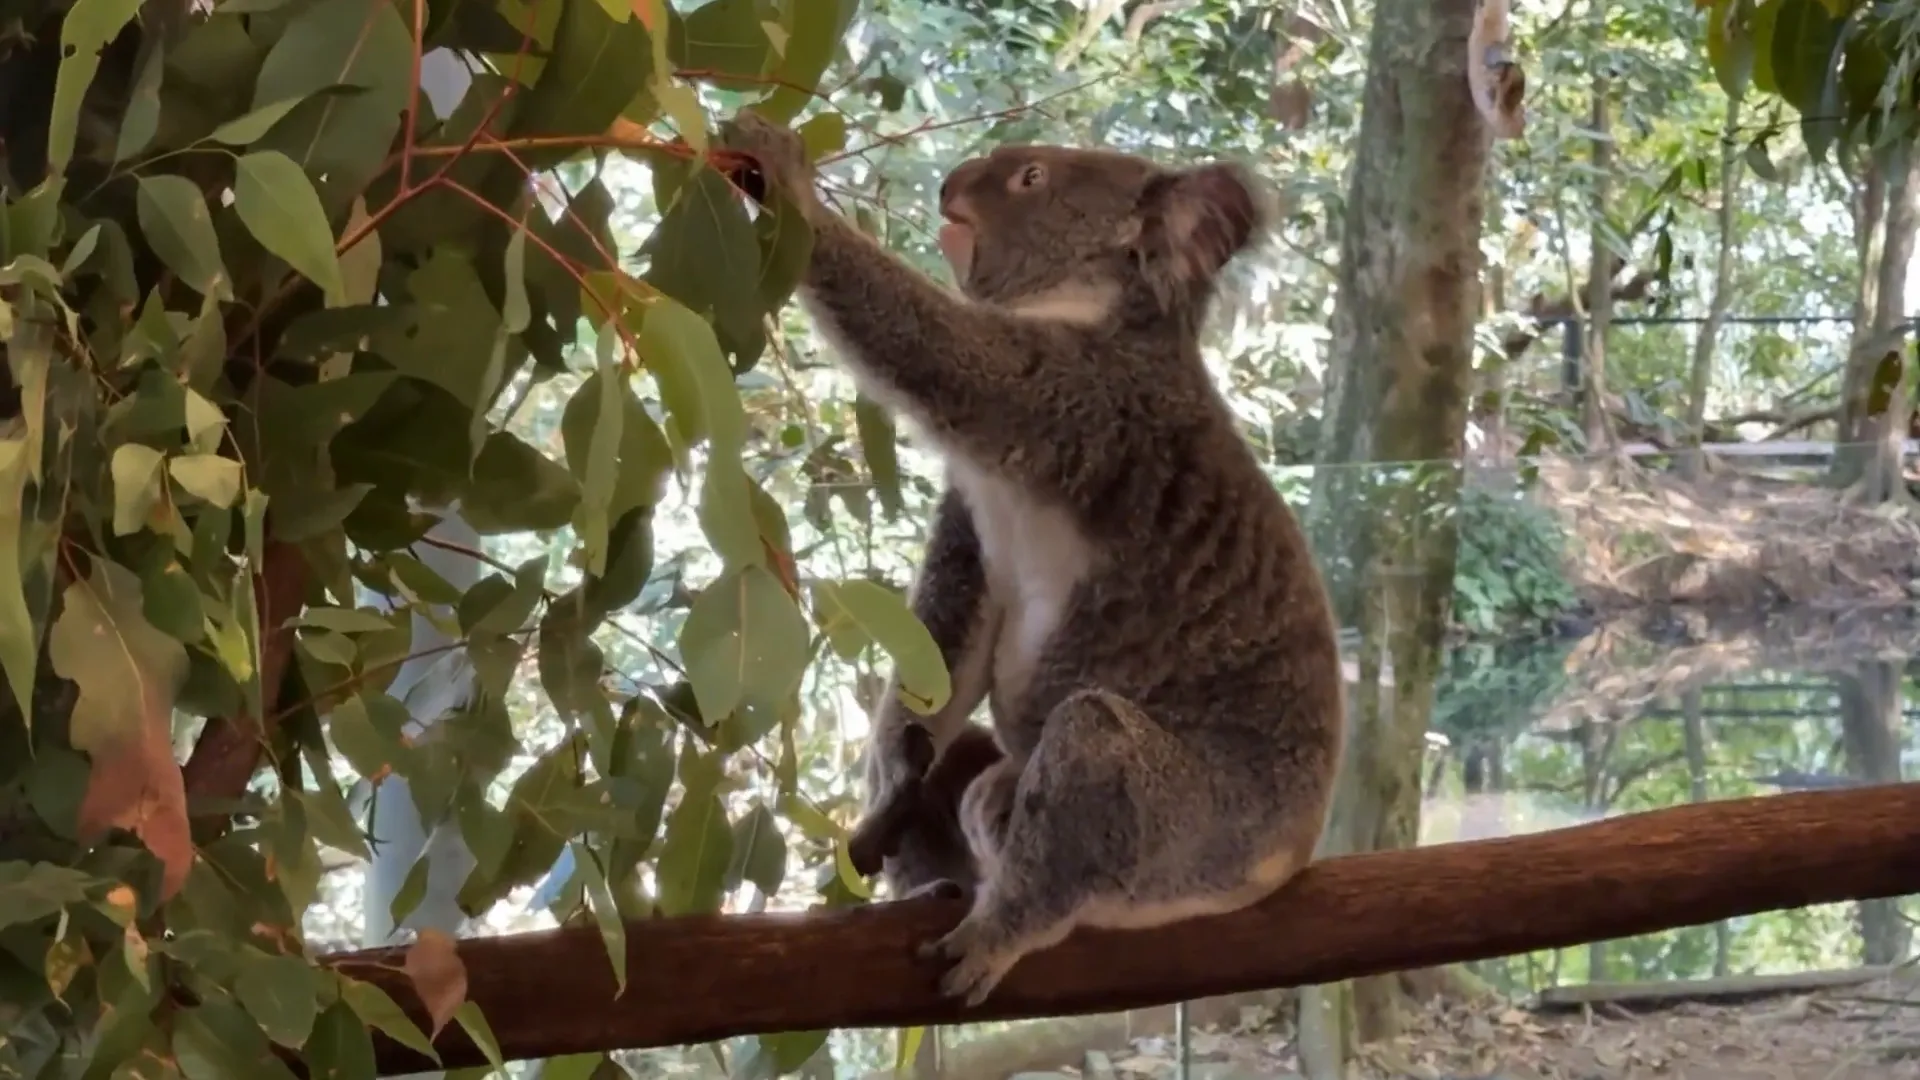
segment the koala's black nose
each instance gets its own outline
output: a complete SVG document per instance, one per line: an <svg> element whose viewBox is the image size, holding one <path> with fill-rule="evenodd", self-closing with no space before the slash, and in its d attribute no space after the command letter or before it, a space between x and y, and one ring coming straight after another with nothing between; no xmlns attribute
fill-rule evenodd
<svg viewBox="0 0 1920 1080"><path fill-rule="evenodd" d="M939 206L944 215L952 211L955 200L961 198L973 184L982 170L986 167L986 160L977 158L964 162L952 170L942 182L939 193Z"/></svg>

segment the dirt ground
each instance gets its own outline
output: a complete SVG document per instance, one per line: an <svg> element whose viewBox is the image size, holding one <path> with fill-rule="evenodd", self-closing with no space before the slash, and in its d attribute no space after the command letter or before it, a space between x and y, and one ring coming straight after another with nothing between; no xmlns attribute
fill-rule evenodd
<svg viewBox="0 0 1920 1080"><path fill-rule="evenodd" d="M1920 988L1883 983L1727 1006L1687 1003L1636 1013L1612 1004L1584 1012L1545 1014L1506 1004L1433 1006L1415 1018L1407 1033L1391 1043L1369 1047L1348 1080L1636 1080L1655 1077L1694 1080L1913 1080L1920 1077ZM1260 1010L1248 1010L1238 1026L1193 1032L1190 1038L1190 1080L1282 1080L1300 1075L1294 1040ZM1171 1036L1136 1039L1126 1051L1089 1055L1085 1068L1042 1074L1022 1074L1019 1080L1069 1076L1092 1080L1172 1080L1178 1049Z"/></svg>
<svg viewBox="0 0 1920 1080"><path fill-rule="evenodd" d="M1714 606L1831 605L1907 602L1920 594L1920 517L1900 506L1856 506L1816 483L1723 469L1694 484L1667 473L1637 471L1625 478L1586 462L1560 461L1541 466L1541 500L1555 511L1570 534L1571 570L1583 593L1600 609L1668 602Z"/></svg>

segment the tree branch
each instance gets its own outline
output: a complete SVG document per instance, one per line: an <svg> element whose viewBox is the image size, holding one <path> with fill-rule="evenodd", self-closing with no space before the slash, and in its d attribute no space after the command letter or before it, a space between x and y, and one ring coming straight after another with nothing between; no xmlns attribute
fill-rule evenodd
<svg viewBox="0 0 1920 1080"><path fill-rule="evenodd" d="M1502 338L1502 350L1509 364L1527 351L1547 328L1579 314L1572 299L1565 295L1549 299L1545 294L1535 293L1523 314L1534 321L1534 325L1515 329ZM1638 271L1613 286L1612 297L1616 303L1641 301L1647 298L1656 279L1652 273ZM1623 263L1617 256L1611 256L1610 263L1616 276ZM1583 296L1590 291L1590 286L1584 282L1579 285Z"/></svg>
<svg viewBox="0 0 1920 1080"><path fill-rule="evenodd" d="M946 931L962 912L957 903L929 900L790 914L675 917L626 923L627 987L618 998L602 939L592 926L463 941L469 998L479 1004L508 1059L701 1042L750 1033L951 1023L1102 1012L1271 987L1303 985L1622 937L1766 911L1920 892L1920 782L1703 803L1524 836L1337 858L1316 864L1274 898L1241 912L1132 933L1083 932L1022 962L981 1009L967 1010L937 994L938 965L914 958L914 945ZM380 985L419 1021L426 1017L402 967L404 947L335 955L334 966ZM484 1058L458 1025L447 1025L436 1042L445 1069L480 1064ZM436 1068L420 1055L383 1040L376 1051L382 1076Z"/></svg>
<svg viewBox="0 0 1920 1080"><path fill-rule="evenodd" d="M259 672L261 707L269 717L276 711L280 688L292 656L294 630L280 625L303 608L308 573L306 563L297 546L269 540L263 549L261 570L254 580L261 651ZM188 800L211 800L223 805L241 797L259 764L265 745L266 731L261 719L243 714L208 719L183 770ZM204 839L204 833L224 831L224 823L230 816L224 811L197 819L195 837Z"/></svg>

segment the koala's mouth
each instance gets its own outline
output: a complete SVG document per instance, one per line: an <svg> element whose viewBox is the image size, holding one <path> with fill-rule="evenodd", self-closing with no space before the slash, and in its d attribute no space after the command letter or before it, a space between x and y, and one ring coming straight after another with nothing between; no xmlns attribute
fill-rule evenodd
<svg viewBox="0 0 1920 1080"><path fill-rule="evenodd" d="M938 246L953 271L957 282L966 283L974 257L975 237L975 225L964 218L950 213L948 222L942 225L937 234Z"/></svg>

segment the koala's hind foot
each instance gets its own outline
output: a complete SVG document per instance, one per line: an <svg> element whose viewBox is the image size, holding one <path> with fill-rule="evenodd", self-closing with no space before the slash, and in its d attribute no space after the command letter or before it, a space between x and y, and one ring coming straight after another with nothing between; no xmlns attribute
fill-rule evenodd
<svg viewBox="0 0 1920 1080"><path fill-rule="evenodd" d="M1319 803L1300 810L1298 827L1273 813L1271 785L1258 806L1222 789L1219 768L1126 699L1096 690L1074 694L1047 716L1039 743L1022 768L1010 760L987 770L968 790L962 806L963 825L983 874L968 915L944 937L920 946L920 955L955 961L942 979L941 992L978 1006L1022 957L1060 942L1077 926L1140 929L1245 907L1273 891L1305 863L1319 826Z"/></svg>

